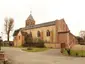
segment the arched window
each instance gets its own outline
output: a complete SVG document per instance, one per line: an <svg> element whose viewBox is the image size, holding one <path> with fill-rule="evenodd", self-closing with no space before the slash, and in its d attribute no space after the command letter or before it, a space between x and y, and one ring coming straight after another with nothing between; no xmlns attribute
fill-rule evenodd
<svg viewBox="0 0 85 64"><path fill-rule="evenodd" d="M50 36L50 31L48 29L46 35L49 36Z"/></svg>
<svg viewBox="0 0 85 64"><path fill-rule="evenodd" d="M19 35L19 39L20 41L20 37Z"/></svg>
<svg viewBox="0 0 85 64"><path fill-rule="evenodd" d="M30 32L30 36L32 37L32 32Z"/></svg>
<svg viewBox="0 0 85 64"><path fill-rule="evenodd" d="M40 37L40 31L38 31L37 34L38 37Z"/></svg>

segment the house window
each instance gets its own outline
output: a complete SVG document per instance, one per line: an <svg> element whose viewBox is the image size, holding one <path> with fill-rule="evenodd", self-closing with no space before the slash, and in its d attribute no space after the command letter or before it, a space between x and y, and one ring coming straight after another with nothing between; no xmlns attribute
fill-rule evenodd
<svg viewBox="0 0 85 64"><path fill-rule="evenodd" d="M40 37L40 31L38 31L37 34L38 37Z"/></svg>
<svg viewBox="0 0 85 64"><path fill-rule="evenodd" d="M48 29L46 35L49 36L50 36L50 31Z"/></svg>

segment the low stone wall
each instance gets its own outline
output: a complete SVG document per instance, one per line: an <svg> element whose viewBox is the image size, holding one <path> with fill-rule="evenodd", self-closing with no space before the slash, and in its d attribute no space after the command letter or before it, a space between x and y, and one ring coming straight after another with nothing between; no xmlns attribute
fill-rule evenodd
<svg viewBox="0 0 85 64"><path fill-rule="evenodd" d="M77 44L78 45L75 45L70 49L75 50L85 50L85 45L81 45Z"/></svg>
<svg viewBox="0 0 85 64"><path fill-rule="evenodd" d="M60 44L50 43L45 43L45 45L44 43L45 47L50 48L60 48Z"/></svg>

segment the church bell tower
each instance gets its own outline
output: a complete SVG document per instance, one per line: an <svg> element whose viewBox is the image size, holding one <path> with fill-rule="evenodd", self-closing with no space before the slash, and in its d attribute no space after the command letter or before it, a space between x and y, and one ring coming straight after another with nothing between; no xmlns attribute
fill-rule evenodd
<svg viewBox="0 0 85 64"><path fill-rule="evenodd" d="M26 25L26 27L31 25L35 25L35 20L34 20L32 15L30 11L30 14L26 21L25 27Z"/></svg>

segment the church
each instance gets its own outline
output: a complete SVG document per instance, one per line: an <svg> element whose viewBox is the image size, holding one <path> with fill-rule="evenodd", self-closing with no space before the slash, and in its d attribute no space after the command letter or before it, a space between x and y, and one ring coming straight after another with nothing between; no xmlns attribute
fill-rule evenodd
<svg viewBox="0 0 85 64"><path fill-rule="evenodd" d="M77 39L76 38L70 31L67 25L68 24L66 24L64 19L57 20L46 22L47 23L36 24L36 22L33 17L31 13L27 19L26 19L25 23L25 27L15 30L13 37L14 35L14 46L21 46L24 42L25 33L26 34L32 33L31 34L33 38L33 39L38 38L43 39L41 40L45 41L45 45L46 47L55 48L60 48L60 44L63 43L65 43L67 48L68 47L70 46L70 47L76 44L77 43L78 43Z"/></svg>

